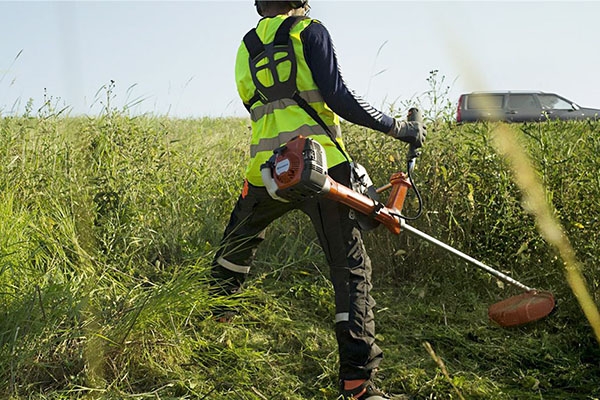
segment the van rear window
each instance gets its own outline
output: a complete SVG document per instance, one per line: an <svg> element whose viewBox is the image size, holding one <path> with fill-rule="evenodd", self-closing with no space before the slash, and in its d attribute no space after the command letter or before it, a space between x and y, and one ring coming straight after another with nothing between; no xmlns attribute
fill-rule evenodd
<svg viewBox="0 0 600 400"><path fill-rule="evenodd" d="M496 95L483 94L481 95L471 95L468 97L467 106L468 109L501 109L503 101L503 95L500 94Z"/></svg>

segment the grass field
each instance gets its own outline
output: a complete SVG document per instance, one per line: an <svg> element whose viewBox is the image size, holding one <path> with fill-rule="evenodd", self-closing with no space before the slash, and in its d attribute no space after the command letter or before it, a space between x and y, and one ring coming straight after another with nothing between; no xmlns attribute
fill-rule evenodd
<svg viewBox="0 0 600 400"><path fill-rule="evenodd" d="M244 293L233 299L210 298L205 283L210 262L241 186L250 132L246 119L181 120L108 111L97 117L68 117L44 109L36 116L0 117L0 398L15 399L335 399L337 395L337 351L333 328L333 295L324 258L306 216L293 212L269 228ZM600 399L600 346L565 277L566 271L560 252L543 237L505 158L497 153L492 138L496 125L440 123L432 127L414 176L424 199L425 213L412 225L529 285L554 292L559 304L555 312L543 320L519 328L500 328L487 320L487 306L519 292L418 238L391 235L382 228L364 235L374 269L378 340L385 353L379 382L386 390L405 392L418 399ZM574 250L593 302L599 304L600 216L600 123L550 123L514 125L520 143L531 158L548 203ZM347 146L379 186L385 184L392 172L404 169L404 146L374 132L344 124ZM230 324L213 321L210 310L221 305L238 307L241 312ZM408 198L406 211L415 210L415 198Z"/></svg>

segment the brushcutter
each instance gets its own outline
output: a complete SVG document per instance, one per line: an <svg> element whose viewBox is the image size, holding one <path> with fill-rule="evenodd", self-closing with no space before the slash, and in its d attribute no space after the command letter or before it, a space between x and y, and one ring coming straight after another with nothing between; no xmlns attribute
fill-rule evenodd
<svg viewBox="0 0 600 400"><path fill-rule="evenodd" d="M268 190L280 198L288 200L296 200L320 195L344 204L357 211L362 218L367 218L385 226L392 233L398 235L402 231L406 231L427 241L459 257L504 282L520 289L522 293L491 305L488 309L488 315L491 320L504 327L519 326L545 317L556 307L553 293L532 288L409 225L406 221L417 218L421 212L421 199L411 176L420 151L410 145L407 157L407 172L397 172L391 176L388 184L378 189L363 193L340 184L327 175L325 152L319 143L309 138L298 136L283 146L275 150L272 159L262 167L263 180ZM420 206L416 216L408 217L401 214L406 195L410 189L414 190L419 200ZM379 201L378 194L391 188L390 196L385 204ZM420 112L414 108L409 111L408 119L421 121Z"/></svg>

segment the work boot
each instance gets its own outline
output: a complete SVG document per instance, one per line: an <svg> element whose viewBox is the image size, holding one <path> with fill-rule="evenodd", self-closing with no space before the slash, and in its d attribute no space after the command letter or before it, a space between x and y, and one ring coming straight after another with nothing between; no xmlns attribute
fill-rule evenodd
<svg viewBox="0 0 600 400"><path fill-rule="evenodd" d="M209 295L214 298L221 298L226 299L241 293L241 287L244 277L228 270L217 264L212 267L211 276L208 281L209 287ZM229 322L238 314L238 310L233 307L225 305L217 305L211 307L213 319L219 322Z"/></svg>
<svg viewBox="0 0 600 400"><path fill-rule="evenodd" d="M344 400L406 400L410 398L405 395L393 395L387 394L376 388L374 384L369 380L360 379L362 380L349 380L341 381L341 393Z"/></svg>

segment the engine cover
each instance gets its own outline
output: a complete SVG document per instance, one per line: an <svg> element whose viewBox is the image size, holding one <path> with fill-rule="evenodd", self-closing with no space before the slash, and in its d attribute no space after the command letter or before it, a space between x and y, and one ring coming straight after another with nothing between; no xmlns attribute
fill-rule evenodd
<svg viewBox="0 0 600 400"><path fill-rule="evenodd" d="M276 149L271 160L272 177L277 187L276 195L290 201L297 201L325 193L329 191L329 183L327 173L327 164L325 152L322 146L314 140L303 136L296 136L285 145Z"/></svg>

